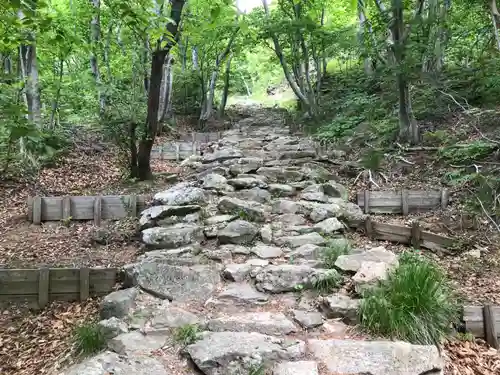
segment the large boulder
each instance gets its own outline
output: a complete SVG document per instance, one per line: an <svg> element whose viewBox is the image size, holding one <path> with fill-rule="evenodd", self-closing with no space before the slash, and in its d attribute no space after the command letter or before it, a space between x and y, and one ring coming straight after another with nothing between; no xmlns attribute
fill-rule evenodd
<svg viewBox="0 0 500 375"><path fill-rule="evenodd" d="M154 199L155 203L163 205L174 206L187 205L191 205L204 204L206 201L206 196L204 190L200 188L192 186L186 183L180 183L164 191L155 194Z"/></svg>
<svg viewBox="0 0 500 375"><path fill-rule="evenodd" d="M266 220L266 207L258 202L250 201L245 201L237 198L227 197L223 197L219 202L217 207L221 213L228 214L232 214L237 215L246 219L258 222L262 222Z"/></svg>
<svg viewBox="0 0 500 375"><path fill-rule="evenodd" d="M142 241L150 248L156 248L169 249L176 248L190 244L197 241L200 241L204 239L203 230L199 225L179 223L181 224L176 224L169 227L159 227L149 228L142 231Z"/></svg>
<svg viewBox="0 0 500 375"><path fill-rule="evenodd" d="M258 234L259 230L256 226L249 222L244 220L236 220L229 223L225 228L218 232L218 239L220 244L247 244L252 242Z"/></svg>

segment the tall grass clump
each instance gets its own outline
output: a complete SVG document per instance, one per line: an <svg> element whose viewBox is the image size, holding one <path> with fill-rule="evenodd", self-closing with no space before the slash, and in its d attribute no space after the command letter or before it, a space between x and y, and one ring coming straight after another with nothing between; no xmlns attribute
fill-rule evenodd
<svg viewBox="0 0 500 375"><path fill-rule="evenodd" d="M82 355L86 356L91 355L97 353L105 348L106 344L106 340L103 332L100 326L96 323L84 323L84 324L77 326L74 331L74 339L76 347L77 352Z"/></svg>
<svg viewBox="0 0 500 375"><path fill-rule="evenodd" d="M371 333L416 344L435 344L447 335L452 324L459 321L459 310L456 296L444 272L433 262L419 255L409 252L404 252L400 257L400 266L391 273L386 281L364 293L360 309L360 320L362 327Z"/></svg>
<svg viewBox="0 0 500 375"><path fill-rule="evenodd" d="M331 269L335 268L335 263L339 256L349 254L351 250L351 247L348 241L344 239L335 239L330 241L329 241L327 245L322 251L320 258L325 268Z"/></svg>

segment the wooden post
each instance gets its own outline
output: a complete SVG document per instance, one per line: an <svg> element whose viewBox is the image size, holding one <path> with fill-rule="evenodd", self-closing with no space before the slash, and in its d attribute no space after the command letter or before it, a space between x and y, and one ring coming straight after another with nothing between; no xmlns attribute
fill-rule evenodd
<svg viewBox="0 0 500 375"><path fill-rule="evenodd" d="M496 321L492 305L487 305L483 307L483 310L484 336L486 341L489 345L495 349L499 349L498 334L496 330Z"/></svg>
<svg viewBox="0 0 500 375"><path fill-rule="evenodd" d="M133 194L129 196L129 212L131 217L137 217L137 208L138 204L137 199L137 195Z"/></svg>
<svg viewBox="0 0 500 375"><path fill-rule="evenodd" d="M412 222L411 233L410 239L410 243L415 249L419 249L420 248L421 238L421 230L419 224L420 223L416 220Z"/></svg>
<svg viewBox="0 0 500 375"><path fill-rule="evenodd" d="M408 190L402 189L401 192L401 201L402 199L401 207L403 216L407 216L409 213Z"/></svg>
<svg viewBox="0 0 500 375"><path fill-rule="evenodd" d="M366 236L372 239L374 235L373 230L373 224L371 218L368 216L365 221L364 223L365 229L364 227Z"/></svg>
<svg viewBox="0 0 500 375"><path fill-rule="evenodd" d="M50 276L50 272L49 268L40 268L38 271L38 305L40 309L45 307L48 304L49 300Z"/></svg>
<svg viewBox="0 0 500 375"><path fill-rule="evenodd" d="M370 196L370 192L369 190L365 190L364 193L364 213L367 214L369 213L370 208L369 204Z"/></svg>
<svg viewBox="0 0 500 375"><path fill-rule="evenodd" d="M180 158L180 146L178 142L175 143L176 149L176 161L178 162Z"/></svg>
<svg viewBox="0 0 500 375"><path fill-rule="evenodd" d="M163 142L160 146L159 151L160 155L159 159L162 160L163 160L163 149L164 145Z"/></svg>
<svg viewBox="0 0 500 375"><path fill-rule="evenodd" d="M80 301L84 301L88 299L90 294L89 272L89 268L81 268L79 272L79 295Z"/></svg>
<svg viewBox="0 0 500 375"><path fill-rule="evenodd" d="M449 202L449 191L446 189L442 189L441 192L441 209L443 209L444 210L447 206Z"/></svg>
<svg viewBox="0 0 500 375"><path fill-rule="evenodd" d="M42 220L42 199L41 197L37 195L37 196L33 197L32 201L31 216L31 220L33 224L40 225Z"/></svg>
<svg viewBox="0 0 500 375"><path fill-rule="evenodd" d="M93 213L94 219L94 224L95 226L99 226L101 225L102 211L102 197L100 196L96 196L94 199Z"/></svg>
<svg viewBox="0 0 500 375"><path fill-rule="evenodd" d="M62 202L62 220L70 220L71 216L71 197L69 196L64 196Z"/></svg>

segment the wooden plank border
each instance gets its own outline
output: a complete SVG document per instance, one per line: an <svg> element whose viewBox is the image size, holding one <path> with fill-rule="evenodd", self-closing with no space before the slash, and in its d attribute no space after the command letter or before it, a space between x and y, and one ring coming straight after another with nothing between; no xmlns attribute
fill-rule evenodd
<svg viewBox="0 0 500 375"><path fill-rule="evenodd" d="M6 269L0 270L0 302L30 302L41 308L53 301L83 301L90 297L94 297L106 295L114 291L119 275L119 270L116 268L87 268L51 268L29 269Z"/></svg>
<svg viewBox="0 0 500 375"><path fill-rule="evenodd" d="M93 220L96 226L100 225L102 220L111 219L119 219L127 217L134 217L146 207L147 196L126 195L120 196L76 196L54 197L43 197L37 196L28 198L28 220L34 224L39 224L44 221L75 220Z"/></svg>
<svg viewBox="0 0 500 375"><path fill-rule="evenodd" d="M362 229L369 238L411 245L416 248L420 248L421 247L438 252L450 252L446 249L452 248L455 244L456 240L450 237L440 235L422 230L418 221L414 221L411 227L400 225L376 222L371 219L371 217L367 217L363 223L357 227L358 229Z"/></svg>
<svg viewBox="0 0 500 375"><path fill-rule="evenodd" d="M471 333L478 338L484 338L487 343L495 349L499 349L499 342L498 342L500 330L500 306L485 305L487 306L464 306L463 311L463 321L465 324L466 331Z"/></svg>
<svg viewBox="0 0 500 375"><path fill-rule="evenodd" d="M438 208L445 209L449 202L449 193L447 189L443 189L434 191L428 191L408 190L404 189L400 191L373 191L367 190L358 192L357 197L357 204L362 208L364 213L387 213L408 215L409 213L426 211Z"/></svg>

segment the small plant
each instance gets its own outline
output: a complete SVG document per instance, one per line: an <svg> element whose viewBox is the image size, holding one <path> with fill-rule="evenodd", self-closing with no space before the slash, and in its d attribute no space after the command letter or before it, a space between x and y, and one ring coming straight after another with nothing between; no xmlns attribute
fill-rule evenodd
<svg viewBox="0 0 500 375"><path fill-rule="evenodd" d="M265 375L265 368L264 364L259 364L261 365L257 365L251 366L248 372L248 375Z"/></svg>
<svg viewBox="0 0 500 375"><path fill-rule="evenodd" d="M300 292L304 290L304 285L302 284L298 284L294 286L295 291Z"/></svg>
<svg viewBox="0 0 500 375"><path fill-rule="evenodd" d="M475 338L473 334L469 332L464 332L466 333L457 333L456 335L456 339L460 341L469 342L474 342L475 340Z"/></svg>
<svg viewBox="0 0 500 375"><path fill-rule="evenodd" d="M194 343L197 339L197 337L200 331L199 326L195 324L187 324L182 326L175 329L173 337L174 341L182 346L186 346Z"/></svg>
<svg viewBox="0 0 500 375"><path fill-rule="evenodd" d="M63 226L68 228L71 224L72 220L72 216L69 216L69 217L62 219L61 218L61 222Z"/></svg>
<svg viewBox="0 0 500 375"><path fill-rule="evenodd" d="M349 254L350 250L351 250L350 245L347 241L341 240L331 240L321 254L321 260L325 268L331 269L335 268L335 263L340 255L344 255Z"/></svg>
<svg viewBox="0 0 500 375"><path fill-rule="evenodd" d="M74 338L76 346L77 353L87 356L96 353L100 351L105 348L106 342L105 337L101 328L97 323L87 323L79 326L75 328L74 334Z"/></svg>
<svg viewBox="0 0 500 375"><path fill-rule="evenodd" d="M251 218L249 214L244 210L240 210L238 213L239 218L242 220L251 221Z"/></svg>
<svg viewBox="0 0 500 375"><path fill-rule="evenodd" d="M319 276L312 284L313 289L314 289L321 293L329 293L338 288L339 285L342 278L338 272L332 269Z"/></svg>
<svg viewBox="0 0 500 375"><path fill-rule="evenodd" d="M360 323L368 331L375 334L406 341L417 344L433 344L439 341L449 333L450 326L459 320L459 311L457 301L445 273L432 262L420 255L410 252L405 252L400 257L400 266L389 275L388 279L382 282L377 286L363 292L363 301L360 307Z"/></svg>

